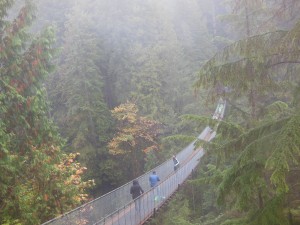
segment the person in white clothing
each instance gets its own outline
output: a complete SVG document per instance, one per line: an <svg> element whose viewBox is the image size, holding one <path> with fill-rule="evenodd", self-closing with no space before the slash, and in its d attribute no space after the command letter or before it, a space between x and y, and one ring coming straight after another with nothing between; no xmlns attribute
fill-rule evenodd
<svg viewBox="0 0 300 225"><path fill-rule="evenodd" d="M173 155L174 169L175 172L179 167L179 160L177 159L175 155Z"/></svg>

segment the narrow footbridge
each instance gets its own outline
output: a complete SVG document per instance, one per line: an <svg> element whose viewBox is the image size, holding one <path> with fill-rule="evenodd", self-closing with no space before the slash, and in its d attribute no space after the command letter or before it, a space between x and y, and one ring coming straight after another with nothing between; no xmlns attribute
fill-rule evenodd
<svg viewBox="0 0 300 225"><path fill-rule="evenodd" d="M205 152L203 148L201 147L195 149L195 145L196 139L180 152L176 155L180 162L180 166L174 173L173 163L172 159L168 160L159 166L137 178L141 186L145 190L144 194L134 201L132 199L130 193L130 188L132 184L132 181L100 197L77 208L43 224L44 225L136 225L145 223L147 220L155 214L157 209L163 205L166 201L191 174L199 163L201 158ZM220 99L212 118L218 120L222 119L225 111L226 101ZM206 127L198 137L198 139L210 142L215 136L216 132L209 127ZM149 188L149 176L154 169L161 179L158 186L154 188Z"/></svg>

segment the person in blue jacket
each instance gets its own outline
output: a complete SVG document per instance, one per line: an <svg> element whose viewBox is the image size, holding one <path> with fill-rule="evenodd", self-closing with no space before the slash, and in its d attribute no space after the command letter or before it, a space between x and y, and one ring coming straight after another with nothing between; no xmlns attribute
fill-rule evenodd
<svg viewBox="0 0 300 225"><path fill-rule="evenodd" d="M153 171L149 178L150 186L152 188L156 186L160 180L157 174L156 175L156 171Z"/></svg>

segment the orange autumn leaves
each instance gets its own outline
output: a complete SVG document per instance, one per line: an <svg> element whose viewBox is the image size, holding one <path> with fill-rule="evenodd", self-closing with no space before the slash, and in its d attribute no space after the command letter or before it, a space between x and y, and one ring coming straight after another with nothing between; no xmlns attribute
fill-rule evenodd
<svg viewBox="0 0 300 225"><path fill-rule="evenodd" d="M160 124L157 122L138 115L138 108L134 103L128 102L117 107L112 110L112 114L117 120L117 127L118 131L115 137L110 141L109 146L109 152L114 155L123 154L129 154L135 151L141 151L147 153L153 150L158 150L158 144L156 139L159 131Z"/></svg>

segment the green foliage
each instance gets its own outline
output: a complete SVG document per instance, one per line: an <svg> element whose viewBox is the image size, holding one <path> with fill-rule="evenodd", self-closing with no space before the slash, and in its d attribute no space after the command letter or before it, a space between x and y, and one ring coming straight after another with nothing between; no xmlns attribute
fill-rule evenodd
<svg viewBox="0 0 300 225"><path fill-rule="evenodd" d="M69 144L68 151L78 150L82 152L81 159L94 171L87 176L97 178L98 187L105 183L116 184L122 174L116 160L127 162L133 158L122 155L108 155L105 146L114 131L108 108L112 109L121 102L131 98L136 102L142 114L160 120L173 133L184 131L193 136L205 125L215 126L217 122L208 118L189 115L183 116L184 122L177 124L176 116L185 113L210 114L209 106L202 104L204 99L194 101L190 87L194 71L215 49L211 40L224 39L210 36L205 26L211 22L206 16L199 13L205 3L194 0L178 0L175 5L173 0L153 1L89 1L76 1L77 6L72 9L66 27L64 50L57 76L53 77L50 94L51 99L54 103L52 112ZM235 22L242 22L244 26L238 26L248 38L233 43L211 58L203 67L199 74L199 78L195 85L203 95L216 99L222 94L230 98L231 112L229 119L218 124L218 134L214 142L206 148L208 156L218 167L208 165L205 180L199 179L199 194L206 212L210 210L217 213L210 216L211 224L247 224L253 215L257 215L262 212L257 222L275 223L287 216L278 213L278 217L274 216L274 221L265 219L273 213L285 210L279 201L272 202L280 193L291 192L291 186L298 184L291 177L291 169L297 167L298 158L298 129L291 124L299 125L291 107L291 93L298 73L297 66L290 66L299 62L299 23L290 31L267 32L279 23L278 18L273 18L266 22L265 34L248 37L260 28L257 23L268 18L270 11L278 12L279 3L274 1L247 0L229 1L236 4L234 12L239 15L231 15ZM136 140L133 129L128 129L114 140L121 145L114 149L130 152L132 146L151 151L146 156L147 168L152 167L158 158L152 147L148 148ZM167 154L179 151L171 144L190 140L187 136L172 136L164 139L163 147L170 150ZM226 203L221 207L228 208L219 216L217 210L209 208L213 203L218 185L220 185L220 201ZM5 152L9 147L8 141L14 137L0 131L6 161L15 160ZM189 224L190 210L183 210L182 215L169 223ZM20 41L26 36L20 33L14 37L11 42L15 49L21 49L23 45ZM298 1L292 0L280 1L285 3L291 11L297 10ZM136 121L126 117L127 121L119 124L118 129ZM23 116L22 126L28 128L33 125ZM211 25L211 34L218 36L214 20ZM14 81L12 85L16 88L16 93L24 88ZM121 162L123 171L130 171L127 164ZM14 173L13 167L4 167L7 173ZM62 21L63 16L59 16L60 30L63 30ZM6 125L0 123L0 129L6 129ZM58 8L57 13L63 15L63 10ZM8 58L6 52L0 52L2 56ZM255 211L255 206L260 206L259 212ZM73 1L64 1L63 6ZM11 69L10 74L16 74L15 70ZM34 104L35 109L39 109L39 104ZM237 208L245 211L236 213ZM20 100L22 106L28 103ZM273 6L267 11L265 6ZM290 143L289 135L294 139ZM189 208L187 202L183 208ZM210 0L209 5L216 5ZM125 115L121 113L119 119ZM187 131L190 126L193 130ZM140 156L141 161L146 159ZM39 137L41 143L43 138Z"/></svg>
<svg viewBox="0 0 300 225"><path fill-rule="evenodd" d="M286 184L289 168L293 165L298 165L299 161L299 149L294 147L297 142L299 133L298 126L299 116L293 116L288 119L286 119L259 127L241 136L240 141L234 141L235 145L239 142L238 149L242 149L232 167L228 168L219 189L219 203L229 205L234 202L235 208L248 211L250 210L249 206L257 205L258 208L265 207L272 207L267 204L271 204L270 199L275 198L279 195L287 194L289 191L288 186L292 184ZM226 147L219 150L224 151L230 148ZM271 181L275 186L270 186ZM271 211L266 209L267 214Z"/></svg>
<svg viewBox="0 0 300 225"><path fill-rule="evenodd" d="M260 225L269 224L279 224L277 225L284 224L289 224L288 218L285 214L284 210L284 200L285 196L284 195L280 195L275 197L268 202L266 203L266 207L262 210L255 213L249 222L249 224L253 225L256 224Z"/></svg>
<svg viewBox="0 0 300 225"><path fill-rule="evenodd" d="M277 193L281 194L284 193L288 193L288 186L285 180L287 174L290 170L290 166L294 165L298 166L300 162L300 148L299 150L300 142L300 117L299 113L296 115L291 117L290 119L282 129L279 134L275 142L276 146L271 156L266 163L266 168L271 170L272 174L270 180L275 185Z"/></svg>
<svg viewBox="0 0 300 225"><path fill-rule="evenodd" d="M236 0L234 1L230 0L225 2L231 9L231 13L221 16L221 20L226 23L227 29L231 32L231 36L235 37L239 39L255 34L260 33L266 30L270 30L274 28L274 21L270 21L269 17L272 17L272 9L269 7L267 2L262 0Z"/></svg>
<svg viewBox="0 0 300 225"><path fill-rule="evenodd" d="M39 21L37 27L49 21L58 25L59 34L64 33L64 40L57 43L62 47L62 56L58 63L58 73L50 78L51 84L47 83L47 88L52 106L51 114L54 118L68 144L66 151L77 151L81 152L80 161L88 167L88 178L97 177L95 190L101 189L100 184L105 183L100 180L102 164L106 164L106 160L118 160L118 156L107 155L106 143L116 131L106 108L112 109L128 99L136 102L142 115L162 122L165 128L165 132L176 133L177 116L183 112L197 112L205 110L201 104L202 99L196 102L190 87L194 77L194 72L201 62L215 50L206 28L206 23L201 14L202 6L197 0L191 0L186 4L185 0L176 1L153 1L125 0L120 2L87 0L72 1L68 0L60 1L55 0L51 1L40 0L38 6L40 10ZM106 175L114 173L106 170L102 175L107 179ZM163 153L159 153L159 159L164 159ZM86 85L87 91L82 90ZM95 129L90 125L94 123ZM118 183L115 179L112 183Z"/></svg>
<svg viewBox="0 0 300 225"><path fill-rule="evenodd" d="M290 92L292 85L290 81L295 81L297 78L286 71L294 69L297 74L297 62L299 62L299 56L298 52L293 50L298 48L294 41L299 39L299 21L288 31L274 31L259 35L252 36L235 42L227 47L222 51L218 53L204 64L199 73L199 78L195 83L196 88L202 87L211 90L211 98L214 99L219 95L225 95L229 97L231 101L239 99L240 101L247 97L248 103L247 107L243 101L243 111L250 111L251 119L257 119L266 102L269 102L271 98L286 99L290 96Z"/></svg>
<svg viewBox="0 0 300 225"><path fill-rule="evenodd" d="M233 209L238 209L250 213L242 219L243 224L288 224L287 219L286 207L283 203L291 193L289 188L297 184L294 179L290 180L291 172L290 168L298 167L299 163L299 145L298 141L299 137L299 114L293 114L291 109L284 103L277 102L266 107L265 122L255 128L248 131L238 133L239 129L235 132L231 133L225 123L220 123L219 128L226 127L226 129L220 129L219 135L214 141L213 145L208 149L209 154L214 146L213 152L217 152L219 156L222 156L221 164L219 160L219 166L224 169L222 181L218 186L219 199L219 203L227 206ZM198 182L208 182L215 177L211 176L212 177L200 179ZM236 224L229 220L224 224ZM256 211L257 208L262 208L262 210ZM254 221L252 214L254 218L261 218ZM293 207L290 202L289 207ZM233 166L227 167L228 164ZM237 134L240 137L236 138Z"/></svg>
<svg viewBox="0 0 300 225"><path fill-rule="evenodd" d="M207 126L214 127L217 123L217 121L212 119L211 117L207 117L196 115L186 114L179 117L179 118L183 120L184 121L191 121L192 123L196 123L202 125L202 124L206 124Z"/></svg>
<svg viewBox="0 0 300 225"><path fill-rule="evenodd" d="M222 52L218 53L207 62L206 62L199 73L199 77L194 86L198 88L202 87L207 89L211 89L211 98L214 99L221 94L235 99L247 96L249 107L251 107L250 115L255 119L258 115L259 107L261 103L257 100L265 101L269 97L268 93L280 90L280 82L274 75L273 71L270 71L270 65L274 63L274 56L277 56L278 52L273 46L279 45L280 42L284 39L287 32L280 31L257 36L250 37L246 39L238 41L225 48Z"/></svg>
<svg viewBox="0 0 300 225"><path fill-rule="evenodd" d="M196 140L196 137L191 135L171 135L173 136L168 136L161 139L161 148L166 150L163 151L164 155L158 158L165 160L169 158L173 155L175 155L181 150L187 146L187 145Z"/></svg>
<svg viewBox="0 0 300 225"><path fill-rule="evenodd" d="M179 195L177 195L170 203L168 207L169 209L168 211L164 213L164 217L152 220L150 224L155 225L161 224L170 225L176 224L177 225L190 225L194 224L187 219L191 213L189 208L189 204L188 200L183 198L183 196Z"/></svg>
<svg viewBox="0 0 300 225"><path fill-rule="evenodd" d="M91 16L84 11L90 6L85 3L78 3L71 9L72 13L67 16L67 25L65 33L63 49L61 59L57 73L50 77L48 89L49 97L52 103L53 113L54 118L59 127L62 134L67 140L68 146L64 150L67 152L80 152L80 162L88 168L88 172L85 175L85 179L95 179L96 185L91 192L96 195L102 192L101 188L106 189L101 178L104 176L106 181L110 180L111 182L107 187L121 178L106 170L108 169L106 160L111 160L107 151L106 146L113 131L113 119L104 98L104 80L102 72L97 64L102 56L100 45L95 32L91 32L94 22ZM112 177L107 178L108 174Z"/></svg>
<svg viewBox="0 0 300 225"><path fill-rule="evenodd" d="M269 117L269 120L279 120L282 118L286 117L291 113L291 109L289 107L287 103L281 101L277 101L266 107L266 115L264 116L264 120L267 120L267 117Z"/></svg>
<svg viewBox="0 0 300 225"><path fill-rule="evenodd" d="M13 0L1 0L0 3L0 16L1 20L0 18L1 24L0 22L1 26L2 26L4 21L3 19L7 16L8 12L7 14L8 9L9 9L13 6L14 2ZM1 27L2 30L3 27Z"/></svg>
<svg viewBox="0 0 300 225"><path fill-rule="evenodd" d="M223 172L214 165L210 164L208 164L204 167L207 167L205 171L201 171L202 177L189 181L189 183L197 185L205 184L209 184L218 185L222 181L224 172Z"/></svg>
<svg viewBox="0 0 300 225"><path fill-rule="evenodd" d="M299 196L295 195L295 187L299 185L294 171L299 169L300 154L299 149L299 114L296 108L290 108L298 103L297 90L293 100L292 91L299 89L292 82L298 81L298 67L292 64L299 62L299 52L294 50L300 47L294 42L299 39L299 27L298 22L290 31L277 31L251 37L235 42L213 57L203 66L199 74L199 79L195 84L195 88L205 88L210 90L209 98L216 99L221 95L229 99L230 111L236 113L218 124L218 135L210 145L206 147L209 163L215 163L216 166L210 165L205 169L201 169L201 178L188 183L196 186L199 199L196 199L203 224L256 224L260 225L291 224L296 221L296 217L291 213L299 204ZM218 200L220 212L211 208L209 212L200 210L214 202L214 198ZM206 124L210 121L191 115L186 117ZM291 69L294 73L287 73L284 69ZM209 194L209 189L214 195L205 199Z"/></svg>
<svg viewBox="0 0 300 225"><path fill-rule="evenodd" d="M201 177L189 182L196 190L197 195L196 200L197 208L201 208L200 214L206 215L200 218L206 224L257 224L261 225L272 224L289 224L288 215L287 210L292 207L291 202L287 205L288 196L292 194L288 187L297 185L296 179L290 179L290 168L298 167L299 163L299 145L298 141L299 137L299 114L291 114L292 110L282 103L276 103L266 107L266 121L259 126L246 132L241 129L237 126L232 125L228 122L221 122L219 126L220 130L219 136L215 139L213 145L207 149L207 153L211 160L215 157L214 152L222 152L223 160L219 159L218 167L209 163L205 169L200 169ZM214 211L212 207L216 193L218 194L218 202L223 210L222 214L217 210ZM278 120L282 115L285 115L284 119ZM219 146L212 151L212 146ZM270 112L274 119L270 120ZM219 216L209 216L214 213ZM191 194L186 197L191 199Z"/></svg>
<svg viewBox="0 0 300 225"><path fill-rule="evenodd" d="M158 136L160 128L158 122L142 117L138 113L138 108L134 103L128 102L126 104L122 104L111 111L113 115L117 120L117 124L118 132L116 136L109 142L109 152L114 155L121 155L123 159L123 163L129 168L129 172L127 176L131 176L131 178L135 178L142 174L144 170L145 159L149 153L153 153L153 157L159 149L158 146ZM128 161L132 162L128 166Z"/></svg>
<svg viewBox="0 0 300 225"><path fill-rule="evenodd" d="M173 136L164 137L162 140L165 142L173 142L175 141L184 145L188 144L189 143L190 143L195 140L195 137L193 137L185 135L171 135Z"/></svg>
<svg viewBox="0 0 300 225"><path fill-rule="evenodd" d="M47 28L33 40L26 31L34 17L32 1L27 1L21 8L17 16L12 22L8 21L1 23L0 57L1 61L0 78L0 135L0 166L1 170L0 195L0 224L39 224L68 210L85 201L84 189L90 185L81 181L81 175L84 170L75 160L75 156L62 154L60 148L63 143L54 125L48 117L48 105L45 99L45 90L40 86L53 67L51 62L55 52L54 46L54 32L52 28ZM1 1L1 21L3 21L7 11L12 5L12 1Z"/></svg>
<svg viewBox="0 0 300 225"><path fill-rule="evenodd" d="M224 222L221 223L221 225L245 225L247 224L246 219L242 218L238 218L238 219L236 218L232 218L234 219L228 219Z"/></svg>

